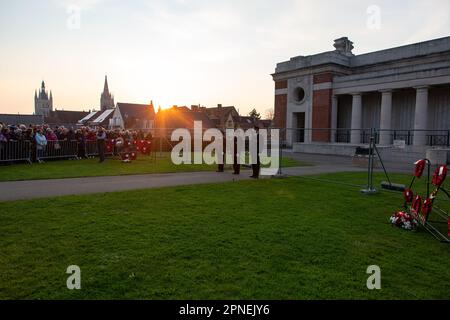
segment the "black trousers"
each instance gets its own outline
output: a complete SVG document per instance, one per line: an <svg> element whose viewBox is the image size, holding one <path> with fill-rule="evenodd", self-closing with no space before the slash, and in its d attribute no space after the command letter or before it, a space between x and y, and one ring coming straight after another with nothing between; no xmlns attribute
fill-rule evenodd
<svg viewBox="0 0 450 320"><path fill-rule="evenodd" d="M254 177L259 177L260 173L260 160L258 156L257 162L256 164L252 164L253 176Z"/></svg>
<svg viewBox="0 0 450 320"><path fill-rule="evenodd" d="M222 156L222 160L223 162L222 164L218 164L218 170L216 171L220 172L224 172L225 164L225 151Z"/></svg>
<svg viewBox="0 0 450 320"><path fill-rule="evenodd" d="M233 165L233 169L235 174L240 174L240 170L241 166L240 164L234 163Z"/></svg>
<svg viewBox="0 0 450 320"><path fill-rule="evenodd" d="M98 140L97 143L99 156L100 162L103 162L105 159L105 141L103 140Z"/></svg>

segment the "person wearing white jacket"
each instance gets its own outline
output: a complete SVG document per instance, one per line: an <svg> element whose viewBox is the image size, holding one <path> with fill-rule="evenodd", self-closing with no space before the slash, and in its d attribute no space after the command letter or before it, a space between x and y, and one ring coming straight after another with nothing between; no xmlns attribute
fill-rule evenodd
<svg viewBox="0 0 450 320"><path fill-rule="evenodd" d="M40 158L43 156L45 148L46 148L47 144L47 140L45 136L42 132L42 129L39 129L36 133L35 137L36 143L37 154L37 158L39 162L43 162L42 161Z"/></svg>

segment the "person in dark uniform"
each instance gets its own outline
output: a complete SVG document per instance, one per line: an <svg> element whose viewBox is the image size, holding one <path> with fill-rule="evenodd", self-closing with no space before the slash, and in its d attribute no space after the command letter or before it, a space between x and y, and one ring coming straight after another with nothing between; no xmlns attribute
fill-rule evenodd
<svg viewBox="0 0 450 320"><path fill-rule="evenodd" d="M260 157L259 152L260 154L259 145L260 138L259 131L259 127L255 125L254 129L256 132L256 139L257 149L256 147L257 153L257 160L255 164L252 163L252 165L253 175L249 177L251 178L257 179L259 178L260 170ZM252 161L253 163L253 160Z"/></svg>
<svg viewBox="0 0 450 320"><path fill-rule="evenodd" d="M97 144L99 156L99 161L100 163L104 162L105 158L105 150L106 138L107 138L105 130L101 127L98 131L96 136L97 138Z"/></svg>
<svg viewBox="0 0 450 320"><path fill-rule="evenodd" d="M226 137L224 133L222 131L223 139L223 148L221 154L218 155L218 168L217 172L222 173L224 172L225 163L226 147ZM221 156L222 158L222 164L219 163L219 160Z"/></svg>
<svg viewBox="0 0 450 320"><path fill-rule="evenodd" d="M240 156L240 151L242 150L238 150L238 137L236 136L235 135L233 141L234 145L233 164L233 170L234 170L233 174L235 175L239 175L241 166L238 160ZM237 125L236 127L235 130L239 129Z"/></svg>

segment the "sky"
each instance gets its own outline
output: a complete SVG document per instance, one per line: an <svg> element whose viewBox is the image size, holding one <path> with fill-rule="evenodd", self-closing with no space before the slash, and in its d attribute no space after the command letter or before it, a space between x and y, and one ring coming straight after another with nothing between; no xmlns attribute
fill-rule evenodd
<svg viewBox="0 0 450 320"><path fill-rule="evenodd" d="M34 110L34 91L39 88L43 79L53 94L55 108L67 110L90 110L99 107L105 74L116 102L147 103L153 100L155 106L166 108L175 105L199 104L210 107L220 104L233 105L244 115L254 108L264 114L274 106L274 84L271 76L277 63L299 55L307 55L333 50L333 40L347 35L354 43L354 53L359 54L442 37L450 36L450 0L369 0L312 1L304 0L81 0L0 0L0 113L14 113L31 114Z"/></svg>

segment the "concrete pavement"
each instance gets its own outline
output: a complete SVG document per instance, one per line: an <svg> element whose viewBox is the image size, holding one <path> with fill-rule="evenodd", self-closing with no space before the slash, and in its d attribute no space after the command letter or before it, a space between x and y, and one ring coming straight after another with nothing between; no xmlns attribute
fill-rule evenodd
<svg viewBox="0 0 450 320"><path fill-rule="evenodd" d="M199 172L156 174L117 176L79 178L21 181L0 182L0 201L7 201L53 197L57 196L76 195L109 192L166 187L188 185L229 182L236 181L249 180L251 173L249 170L243 170L240 176L235 176L229 171L224 173L208 172ZM365 169L348 166L324 165L317 166L284 168L282 173L291 176L302 176L326 173L356 171L365 171Z"/></svg>

